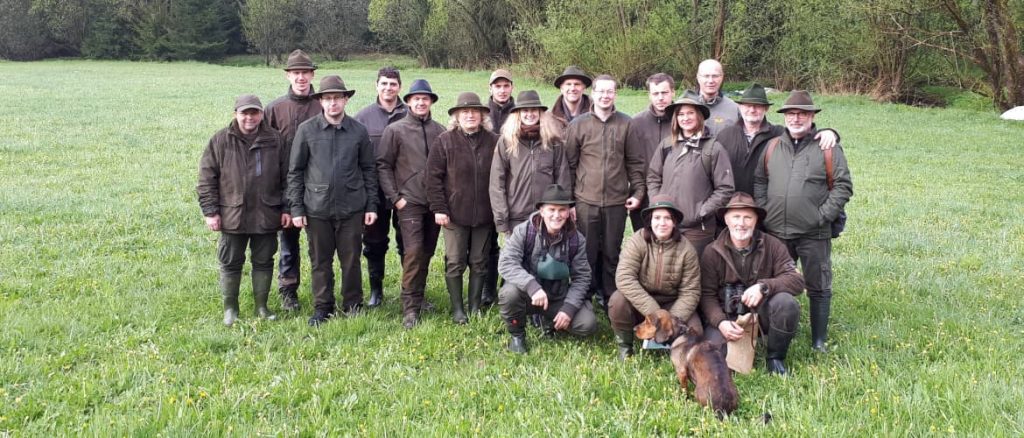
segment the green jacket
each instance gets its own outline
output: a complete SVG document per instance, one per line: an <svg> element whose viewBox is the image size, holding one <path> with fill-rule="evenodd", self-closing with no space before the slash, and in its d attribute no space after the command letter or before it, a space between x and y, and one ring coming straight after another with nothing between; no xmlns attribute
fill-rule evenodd
<svg viewBox="0 0 1024 438"><path fill-rule="evenodd" d="M378 200L378 183L376 171L374 150L365 127L349 115L345 115L339 127L332 126L321 114L299 125L291 152L288 176L288 195L293 216L308 216L321 219L342 219L369 211L376 211Z"/></svg>
<svg viewBox="0 0 1024 438"><path fill-rule="evenodd" d="M842 147L838 145L833 148L834 186L831 192L827 186L824 154L814 137L818 131L812 129L796 147L788 133L779 137L780 141L767 164L763 153L755 170L754 187L754 196L758 204L767 210L767 216L764 225L768 232L783 240L800 238L831 239L831 222L836 219L853 193L851 174Z"/></svg>

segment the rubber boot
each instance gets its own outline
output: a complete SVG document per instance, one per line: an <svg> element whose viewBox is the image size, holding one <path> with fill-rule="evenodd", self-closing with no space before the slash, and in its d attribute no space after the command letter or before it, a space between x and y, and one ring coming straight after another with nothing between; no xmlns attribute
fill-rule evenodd
<svg viewBox="0 0 1024 438"><path fill-rule="evenodd" d="M484 307L492 306L497 300L497 289L498 273L497 268L499 255L496 253L489 256L487 277L483 285L481 296L481 305Z"/></svg>
<svg viewBox="0 0 1024 438"><path fill-rule="evenodd" d="M381 278L374 278L369 278L370 288L370 294L367 306L371 308L377 307L383 304L384 299L383 292L383 283Z"/></svg>
<svg viewBox="0 0 1024 438"><path fill-rule="evenodd" d="M469 295L468 299L469 311L470 315L475 315L479 314L481 310L482 294L485 284L488 280L486 276L481 276L471 275L469 281Z"/></svg>
<svg viewBox="0 0 1024 438"><path fill-rule="evenodd" d="M811 346L813 350L823 353L827 352L826 343L828 331L828 326L830 314L830 305L831 297L809 297L810 308L811 340Z"/></svg>
<svg viewBox="0 0 1024 438"><path fill-rule="evenodd" d="M267 305L273 273L273 271L253 271L251 279L255 305L256 314L261 318L269 320L275 320L277 316L268 309Z"/></svg>
<svg viewBox="0 0 1024 438"><path fill-rule="evenodd" d="M457 277L444 277L451 302L452 308L452 319L457 324L466 324L468 319L465 313L462 296L463 279L461 275Z"/></svg>
<svg viewBox="0 0 1024 438"><path fill-rule="evenodd" d="M527 347L525 327L522 320L513 319L513 320L507 322L508 329L511 336L507 348L511 352L521 354L525 354L529 351Z"/></svg>
<svg viewBox="0 0 1024 438"><path fill-rule="evenodd" d="M790 344L796 332L787 332L770 326L766 338L766 369L769 374L786 375L787 371L784 361L785 361Z"/></svg>
<svg viewBox="0 0 1024 438"><path fill-rule="evenodd" d="M634 355L634 335L633 330L614 330L614 334L618 349L618 356L619 360L624 361L628 358Z"/></svg>
<svg viewBox="0 0 1024 438"><path fill-rule="evenodd" d="M241 273L231 274L226 274L222 273L220 279L220 287L222 295L224 311L223 325L230 327L237 321L239 314L239 292L241 280Z"/></svg>

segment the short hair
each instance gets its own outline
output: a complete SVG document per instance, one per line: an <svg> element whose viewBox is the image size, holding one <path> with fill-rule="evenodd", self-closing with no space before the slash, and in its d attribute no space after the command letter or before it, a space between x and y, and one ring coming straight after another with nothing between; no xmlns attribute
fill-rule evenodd
<svg viewBox="0 0 1024 438"><path fill-rule="evenodd" d="M618 88L618 83L616 79L612 76L608 74L602 74L594 78L593 82L602 81L612 81L616 89Z"/></svg>
<svg viewBox="0 0 1024 438"><path fill-rule="evenodd" d="M376 81L379 81L380 78L383 77L389 78L397 80L400 85L402 83L399 69L389 66L385 66L378 70Z"/></svg>
<svg viewBox="0 0 1024 438"><path fill-rule="evenodd" d="M670 88L675 89L675 83L673 77L665 73L655 73L647 78L646 85L648 89L653 85L659 84L665 82L669 82Z"/></svg>

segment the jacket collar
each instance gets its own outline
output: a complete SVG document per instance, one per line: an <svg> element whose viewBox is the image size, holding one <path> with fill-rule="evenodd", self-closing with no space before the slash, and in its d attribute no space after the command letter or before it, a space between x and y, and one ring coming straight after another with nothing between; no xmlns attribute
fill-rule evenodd
<svg viewBox="0 0 1024 438"><path fill-rule="evenodd" d="M320 130L325 130L334 125L328 122L324 114L321 112L316 119L318 126ZM347 131L351 128L352 124L351 117L350 115L346 113L343 118L338 128L342 130Z"/></svg>
<svg viewBox="0 0 1024 438"><path fill-rule="evenodd" d="M310 84L309 94L304 96L298 95L294 93L292 88L289 84L287 91L287 96L292 100L303 102L313 99L313 94L316 92L312 84Z"/></svg>

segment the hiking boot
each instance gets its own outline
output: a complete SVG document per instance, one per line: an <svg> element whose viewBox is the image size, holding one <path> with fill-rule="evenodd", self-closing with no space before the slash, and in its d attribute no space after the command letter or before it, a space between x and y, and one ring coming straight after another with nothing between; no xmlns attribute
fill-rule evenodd
<svg viewBox="0 0 1024 438"><path fill-rule="evenodd" d="M323 310L316 310L313 315L309 318L308 322L309 326L315 327L321 324L326 322L335 315L331 312Z"/></svg>
<svg viewBox="0 0 1024 438"><path fill-rule="evenodd" d="M281 299L282 307L284 311L292 312L300 310L300 303L297 296L297 289L289 287L279 289L279 294Z"/></svg>

